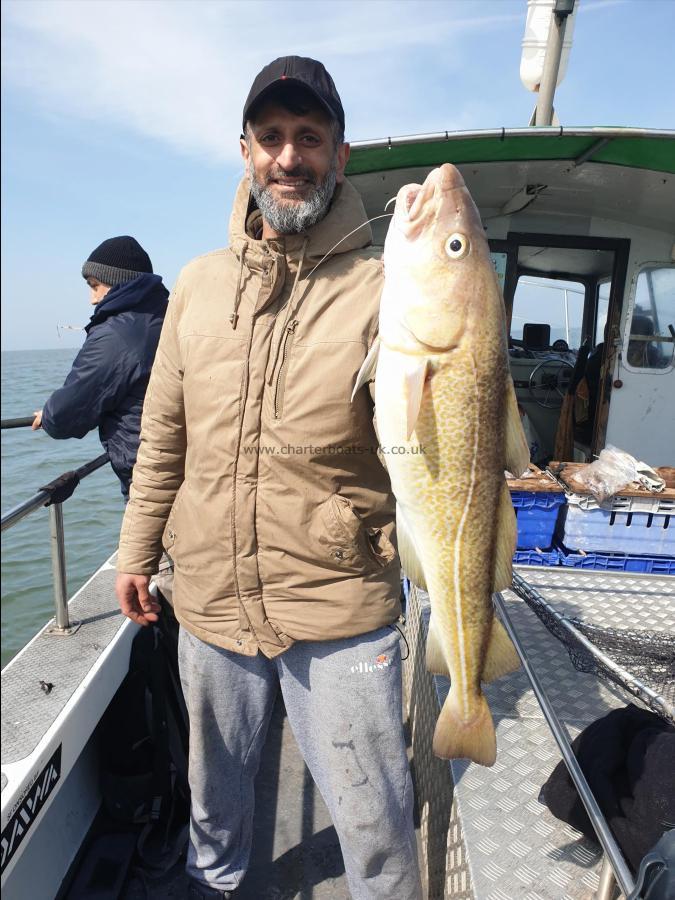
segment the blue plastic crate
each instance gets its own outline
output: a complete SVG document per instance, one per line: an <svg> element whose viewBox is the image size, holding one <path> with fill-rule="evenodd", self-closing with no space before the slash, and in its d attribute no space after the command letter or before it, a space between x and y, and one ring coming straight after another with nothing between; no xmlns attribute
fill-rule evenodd
<svg viewBox="0 0 675 900"><path fill-rule="evenodd" d="M546 551L539 551L535 549L529 550L517 550L513 557L513 564L536 566L560 566L560 553L556 548Z"/></svg>
<svg viewBox="0 0 675 900"><path fill-rule="evenodd" d="M518 529L517 549L524 550L538 548L543 550L551 547L558 517L559 511L565 502L565 494L555 492L539 492L511 491L511 497L516 513Z"/></svg>
<svg viewBox="0 0 675 900"><path fill-rule="evenodd" d="M654 557L675 556L675 516L660 513L613 511L599 508L586 509L570 504L566 510L562 532L562 542L567 549Z"/></svg>
<svg viewBox="0 0 675 900"><path fill-rule="evenodd" d="M565 566L599 570L657 574L666 575L675 575L675 557L656 557L622 554L586 553L588 554L562 553L561 562Z"/></svg>

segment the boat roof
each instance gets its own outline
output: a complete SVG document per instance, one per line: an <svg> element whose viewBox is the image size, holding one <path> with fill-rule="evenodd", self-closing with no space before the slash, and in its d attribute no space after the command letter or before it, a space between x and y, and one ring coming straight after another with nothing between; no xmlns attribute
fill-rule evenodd
<svg viewBox="0 0 675 900"><path fill-rule="evenodd" d="M421 183L430 169L447 161L457 165L485 221L511 216L511 228L527 229L524 218L512 218L522 208L529 223L534 215L543 217L535 230L572 229L584 234L593 218L623 222L630 230L637 227L675 232L675 131L628 128L527 128L414 135L351 144L351 154L346 173L361 195L369 218L382 214L385 205L405 183ZM376 243L382 240L387 223L375 222Z"/></svg>
<svg viewBox="0 0 675 900"><path fill-rule="evenodd" d="M535 160L571 160L578 165L587 161L639 168L675 174L675 130L659 130L623 127L557 127L547 127L447 132L386 138L352 143L347 175L418 166L434 166L444 162L471 163Z"/></svg>

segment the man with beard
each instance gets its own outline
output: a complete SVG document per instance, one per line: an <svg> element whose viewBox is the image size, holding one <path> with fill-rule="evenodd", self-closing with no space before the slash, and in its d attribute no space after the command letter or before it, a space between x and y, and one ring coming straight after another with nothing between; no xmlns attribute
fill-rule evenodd
<svg viewBox="0 0 675 900"><path fill-rule="evenodd" d="M393 544L394 508L388 475L378 459L372 395L362 390L349 402L357 374L376 335L382 270L360 198L343 176L349 155L341 100L324 66L309 58L283 57L266 66L255 79L244 108L241 152L248 171L237 192L230 224L230 246L192 261L181 273L171 301L146 399L141 445L120 540L117 590L122 612L143 626L157 619L158 607L147 588L164 546L175 562L174 608L181 627L179 653L182 684L190 716L191 831L187 865L192 897L233 897L247 869L251 841L255 777L278 687L301 752L328 806L339 837L353 898L419 900L421 892L412 814L413 796L403 734L399 637L394 624L399 615L399 568Z"/></svg>

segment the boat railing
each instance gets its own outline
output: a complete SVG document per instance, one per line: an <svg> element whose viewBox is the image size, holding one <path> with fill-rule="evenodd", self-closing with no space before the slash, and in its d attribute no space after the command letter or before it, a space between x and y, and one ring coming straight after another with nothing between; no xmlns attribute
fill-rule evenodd
<svg viewBox="0 0 675 900"><path fill-rule="evenodd" d="M604 852L603 863L594 900L611 900L616 894L617 883L625 899L637 897L634 877L595 797L572 747L570 739L556 712L529 658L523 642L513 623L505 602L500 593L495 593L494 602L500 617L518 653L523 669L577 791ZM514 570L511 590L533 610L552 634L563 643L575 668L592 673L606 681L616 684L634 695L646 706L669 723L675 722L675 713L672 702L612 659L584 635L581 629L584 625L576 620L569 620L557 612L531 584ZM672 638L664 636L662 645L657 647L657 657L672 659ZM407 606L412 603L411 585L407 578L403 583ZM656 681L660 667L653 660L649 667L654 669ZM653 640L655 636L653 632L641 632L647 635ZM593 667L589 669L588 658L593 658ZM573 647L577 652L576 658L571 652ZM608 631L597 627L597 631Z"/></svg>
<svg viewBox="0 0 675 900"><path fill-rule="evenodd" d="M55 608L55 624L46 630L50 634L66 636L75 633L80 623L70 621L68 607L63 510L63 504L72 494L83 479L106 464L109 460L108 454L104 453L74 470L67 471L39 489L35 494L13 507L1 517L1 532L6 531L31 513L45 506L49 508L52 568ZM33 416L21 418L7 419L0 421L0 429L23 427L33 425Z"/></svg>
<svg viewBox="0 0 675 900"><path fill-rule="evenodd" d="M565 648L574 667L581 671L594 674L608 683L617 685L635 697L669 724L675 724L675 709L671 697L666 697L666 689L672 678L672 662L675 643L671 635L635 630L629 632L593 625L562 615L530 584L515 571L511 590L524 601ZM634 878L591 790L566 734L513 626L503 598L496 593L495 602L503 622L516 648L536 698L552 733L605 854L596 900L610 900L614 895L614 882L618 884L625 898L636 897ZM616 660L601 649L602 645L611 647ZM654 684L647 685L645 671ZM589 633L598 643L589 639Z"/></svg>
<svg viewBox="0 0 675 900"><path fill-rule="evenodd" d="M595 900L611 900L615 893L614 888L617 882L624 897L628 898L635 889L635 881L616 840L612 833L575 755L568 737L529 659L523 644L512 622L501 594L494 594L494 600L502 621L518 653L524 670L550 730L557 744L566 766L605 854ZM514 572L514 589L519 595L522 590L537 592Z"/></svg>

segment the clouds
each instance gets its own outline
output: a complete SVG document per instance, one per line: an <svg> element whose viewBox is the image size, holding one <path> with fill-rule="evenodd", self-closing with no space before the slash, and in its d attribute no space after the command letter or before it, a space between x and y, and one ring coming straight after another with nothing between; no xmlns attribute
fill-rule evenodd
<svg viewBox="0 0 675 900"><path fill-rule="evenodd" d="M241 108L256 71L276 56L295 53L322 59L335 79L347 113L347 136L351 141L434 131L526 126L535 100L520 84L519 69L527 0L237 0L113 0L3 0L3 147L2 170L3 348L54 346L57 322L82 323L90 312L79 269L91 248L113 234L134 234L149 251L155 267L171 286L185 260L226 243L230 205L242 168L238 150ZM675 4L640 0L581 0L568 74L556 95L556 109L565 125L621 124L661 128L673 119L673 92L669 90ZM74 345L81 334L66 332L58 345Z"/></svg>
<svg viewBox="0 0 675 900"><path fill-rule="evenodd" d="M163 142L183 154L216 163L236 159L241 105L254 75L269 59L288 53L316 56L324 61L335 78L348 111L348 130L351 138L464 126L470 118L468 100L453 98L452 116L430 115L430 108L419 105L420 83L431 82L424 96L433 104L442 86L433 82L461 69L469 36L487 35L515 22L521 31L524 14L519 0L493 2L415 3L375 0L342 3L214 2L171 0L23 0L4 3L4 74L6 82L49 117L70 117L122 128ZM364 91L370 100L364 110Z"/></svg>
<svg viewBox="0 0 675 900"><path fill-rule="evenodd" d="M227 135L226 117L217 115L222 108L222 93L214 97L215 85L231 85L234 92L239 87L237 74L228 55L209 32L207 15L197 28L191 21L187 5L180 3L128 3L75 0L60 2L26 2L7 4L6 11L13 28L5 47L6 77L49 115L73 116L109 126L117 124L136 132L163 140L179 150L216 159L222 157Z"/></svg>

